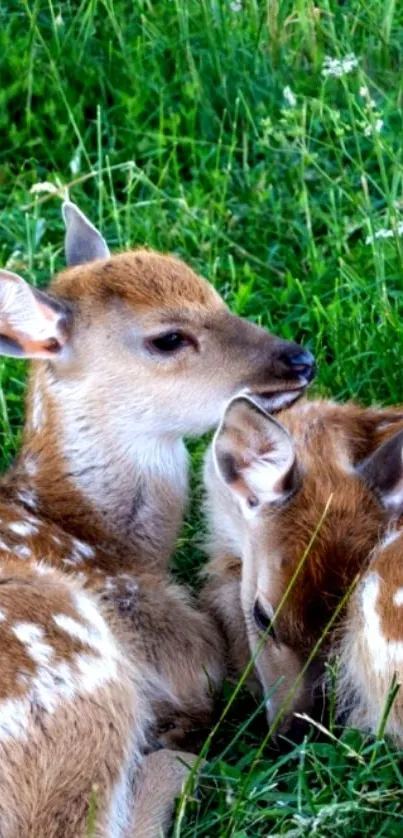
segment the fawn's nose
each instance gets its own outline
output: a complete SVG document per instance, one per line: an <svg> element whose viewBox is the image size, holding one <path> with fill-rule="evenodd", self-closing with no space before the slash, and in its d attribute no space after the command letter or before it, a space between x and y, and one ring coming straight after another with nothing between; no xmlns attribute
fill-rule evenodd
<svg viewBox="0 0 403 838"><path fill-rule="evenodd" d="M312 380L315 375L316 369L316 365L314 357L311 352L296 345L296 343L280 353L279 359L285 368L285 377L292 379L298 378L303 379L308 383Z"/></svg>

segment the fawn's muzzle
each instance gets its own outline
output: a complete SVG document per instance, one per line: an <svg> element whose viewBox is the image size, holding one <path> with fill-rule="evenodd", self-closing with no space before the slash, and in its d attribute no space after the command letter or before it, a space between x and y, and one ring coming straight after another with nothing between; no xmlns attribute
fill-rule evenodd
<svg viewBox="0 0 403 838"><path fill-rule="evenodd" d="M293 342L281 341L276 352L270 359L265 372L265 383L259 384L257 380L255 385L249 388L248 392L258 401L265 410L272 412L283 408L291 404L302 395L305 389L315 376L316 370L315 360L310 351Z"/></svg>
<svg viewBox="0 0 403 838"><path fill-rule="evenodd" d="M282 352L279 357L279 361L283 364L285 369L284 374L284 379L299 380L303 385L304 381L308 384L314 377L316 370L316 365L314 357L310 351L302 348L295 344L291 344L287 351Z"/></svg>

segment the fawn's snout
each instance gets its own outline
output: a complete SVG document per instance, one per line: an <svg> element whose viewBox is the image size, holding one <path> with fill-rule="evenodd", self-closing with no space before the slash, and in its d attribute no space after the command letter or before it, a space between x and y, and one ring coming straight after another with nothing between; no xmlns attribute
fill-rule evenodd
<svg viewBox="0 0 403 838"><path fill-rule="evenodd" d="M222 394L226 393L227 400L241 391L254 395L265 410L272 411L287 406L300 396L315 375L315 361L311 353L293 341L284 340L249 322L233 315L226 310L210 319L209 336L217 342L216 351L220 361L219 369L222 385ZM212 369L210 375L211 386L214 386Z"/></svg>
<svg viewBox="0 0 403 838"><path fill-rule="evenodd" d="M254 396L263 407L271 412L286 406L291 403L300 395L315 376L316 368L315 360L311 352L290 341L279 341L276 349L271 349L271 353L267 361L267 366L265 372L266 382L262 381L262 385L249 388L249 392Z"/></svg>
<svg viewBox="0 0 403 838"><path fill-rule="evenodd" d="M312 380L315 374L316 365L312 353L293 343L289 343L280 355L280 362L284 364L285 369L284 378L287 379L287 371L291 379L296 378L301 384L308 383Z"/></svg>

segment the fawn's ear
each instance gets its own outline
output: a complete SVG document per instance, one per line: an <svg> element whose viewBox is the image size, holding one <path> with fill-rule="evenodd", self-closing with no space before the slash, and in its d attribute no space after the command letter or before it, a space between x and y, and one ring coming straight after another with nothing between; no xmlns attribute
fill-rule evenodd
<svg viewBox="0 0 403 838"><path fill-rule="evenodd" d="M403 509L403 431L400 431L386 441L358 467L358 472L372 490L377 494L385 508L395 513Z"/></svg>
<svg viewBox="0 0 403 838"><path fill-rule="evenodd" d="M62 211L66 229L65 240L65 252L66 262L68 266L73 266L93 261L99 259L107 259L110 255L110 251L104 239L95 227L74 203L67 201L63 203Z"/></svg>
<svg viewBox="0 0 403 838"><path fill-rule="evenodd" d="M252 400L243 396L234 399L229 403L220 426L215 435L213 446L213 454L216 468L219 475L237 497L246 516L250 517L261 504L274 502L286 497L294 490L299 482L295 451L291 437L283 426Z"/></svg>
<svg viewBox="0 0 403 838"><path fill-rule="evenodd" d="M53 358L59 354L67 342L70 335L71 315L67 306L47 294L32 287L17 274L4 270L0 270L0 354L30 358Z"/></svg>

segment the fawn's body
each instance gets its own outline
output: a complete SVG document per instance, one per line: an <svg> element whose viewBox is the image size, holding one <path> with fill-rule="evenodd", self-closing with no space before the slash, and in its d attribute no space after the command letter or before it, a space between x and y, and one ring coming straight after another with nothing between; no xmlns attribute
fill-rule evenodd
<svg viewBox="0 0 403 838"><path fill-rule="evenodd" d="M210 617L193 608L187 592L171 583L166 570L187 500L187 461L181 435L202 433L217 422L223 405L232 393L245 388L261 391L268 402L289 404L312 377L312 358L297 346L279 340L231 315L215 291L178 260L143 251L111 257L101 236L73 205L66 205L66 254L72 268L56 278L49 295L32 289L16 275L0 271L0 351L35 359L29 389L27 418L21 454L0 485L0 656L2 668L0 711L0 789L0 834L6 838L76 838L87 833L92 818L96 836L157 835L167 818L185 770L169 750L149 754L137 769L150 738L179 745L193 729L207 723L213 707L212 689L223 673L221 646Z"/></svg>
<svg viewBox="0 0 403 838"><path fill-rule="evenodd" d="M240 675L252 654L256 654L255 671L265 692L268 721L285 730L291 723L293 713L312 710L315 688L325 680L325 660L341 655L336 687L339 708L350 723L374 731L380 723L393 677L403 680L403 526L402 409L378 410L325 402L301 402L275 420L242 397L230 403L206 463L211 562L207 567L208 580L201 599L220 624L226 638L230 672ZM399 693L388 718L387 731L403 743L403 697ZM355 580L360 579L348 603L313 655L314 648ZM244 631L239 628L241 613L244 619Z"/></svg>

